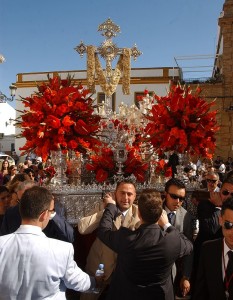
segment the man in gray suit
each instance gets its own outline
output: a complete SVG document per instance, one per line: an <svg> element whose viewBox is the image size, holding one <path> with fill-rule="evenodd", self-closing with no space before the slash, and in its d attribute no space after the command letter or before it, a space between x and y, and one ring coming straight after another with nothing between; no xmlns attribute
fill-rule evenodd
<svg viewBox="0 0 233 300"><path fill-rule="evenodd" d="M175 178L172 178L166 183L165 188L165 195L164 208L167 213L168 217L170 223L182 233L191 241L193 242L193 225L192 218L191 214L186 211L182 206L183 202L185 199L186 191L185 184L181 181ZM172 270L172 274L174 282L174 287L178 295L181 291L182 296L186 296L190 290L190 280L192 268L193 258L192 252L191 254L182 258L177 261Z"/></svg>
<svg viewBox="0 0 233 300"><path fill-rule="evenodd" d="M95 286L95 280L79 268L73 259L73 247L71 243L64 242L46 237L42 231L48 223L52 213L54 212L54 201L51 192L42 187L34 186L24 192L20 202L20 212L22 219L21 225L16 232L0 237L0 259L1 263L0 274L0 298L3 299L15 300L66 299L65 294L66 287L72 289L79 291L85 291Z"/></svg>

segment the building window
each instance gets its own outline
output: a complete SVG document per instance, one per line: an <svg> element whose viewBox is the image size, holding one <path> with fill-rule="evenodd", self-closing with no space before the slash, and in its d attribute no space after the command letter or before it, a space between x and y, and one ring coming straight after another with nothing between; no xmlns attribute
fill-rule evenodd
<svg viewBox="0 0 233 300"><path fill-rule="evenodd" d="M97 95L97 104L100 104L105 101L105 94L101 92L98 92ZM111 98L112 98L112 100L110 104L112 111L116 111L116 93L114 93Z"/></svg>
<svg viewBox="0 0 233 300"><path fill-rule="evenodd" d="M134 95L134 102L137 107L140 108L138 98L138 96L145 96L144 92L135 92ZM149 96L153 96L154 92L150 91L149 92Z"/></svg>

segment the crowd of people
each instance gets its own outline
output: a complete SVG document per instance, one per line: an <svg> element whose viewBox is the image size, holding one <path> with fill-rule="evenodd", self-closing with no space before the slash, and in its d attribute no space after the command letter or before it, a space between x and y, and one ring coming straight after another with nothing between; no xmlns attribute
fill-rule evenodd
<svg viewBox="0 0 233 300"><path fill-rule="evenodd" d="M87 216L80 219L76 227L72 227L61 214L60 209L51 192L40 184L43 177L44 166L40 160L32 162L28 159L22 164L9 166L6 161L2 162L0 192L0 258L3 266L0 270L0 299L72 299L68 291L75 290L75 299L120 299L171 300L175 299L212 300L233 299L233 176L231 158L222 177L221 159L217 158L211 166L208 162L190 163L187 167L190 178L200 176L201 189L194 191L188 201L186 183L175 176L166 182L163 193L153 190L144 190L138 196L135 183L127 179L119 181L114 192L104 194L102 202ZM80 267L76 245L82 247L80 236L92 238L85 250L86 256ZM100 263L104 264L104 275L98 279L95 273ZM194 219L199 221L199 232L195 232ZM187 202L191 202L196 209L194 214L190 208ZM98 293L93 292L98 285Z"/></svg>

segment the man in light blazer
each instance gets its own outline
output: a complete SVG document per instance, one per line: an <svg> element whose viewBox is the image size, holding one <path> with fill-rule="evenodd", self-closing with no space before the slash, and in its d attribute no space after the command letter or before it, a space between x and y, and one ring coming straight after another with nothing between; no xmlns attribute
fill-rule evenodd
<svg viewBox="0 0 233 300"><path fill-rule="evenodd" d="M177 229L186 236L189 240L193 242L193 223L191 214L184 209L182 205L185 199L186 192L186 188L184 183L178 179L172 177L165 185L165 195L164 208L168 215L170 223ZM174 287L177 293L181 293L182 296L186 296L190 290L190 279L192 271L193 257L193 252L190 255L183 257L177 261L172 270L172 274L174 282Z"/></svg>
<svg viewBox="0 0 233 300"><path fill-rule="evenodd" d="M132 230L140 226L140 221L138 215L138 210L137 206L133 204L136 198L136 190L135 186L133 182L129 180L123 180L117 184L116 190L114 194L106 194L103 200L103 205L96 209L94 213L87 217L81 219L78 225L78 229L81 234L87 234L91 233L96 229L97 229L101 218L103 214L104 208L106 205L106 199L110 197L116 199L117 206L119 210L118 214L114 220L113 225L113 230L118 230L121 226L126 227ZM103 243L102 243L97 236L90 249L89 253L87 257L87 261L85 270L88 274L93 276L100 263L103 263L105 267L105 284L103 289L109 284L113 270L114 270L117 256L116 253ZM82 294L80 299L96 299L101 295L87 294Z"/></svg>
<svg viewBox="0 0 233 300"><path fill-rule="evenodd" d="M223 238L221 238L204 242L202 246L196 282L194 293L193 300L233 300L233 270L231 270L230 274L227 273L228 263L230 263L233 269L233 196L224 201L222 205L221 214L219 218L219 223L222 228ZM231 255L228 254L229 251Z"/></svg>
<svg viewBox="0 0 233 300"><path fill-rule="evenodd" d="M79 268L73 259L73 247L71 243L64 242L46 237L42 230L48 223L51 215L54 211L54 201L51 192L42 187L35 186L25 191L20 202L20 212L22 219L21 225L16 232L0 237L0 259L1 263L0 274L0 299L19 300L27 300L54 299L58 300L66 299L65 294L66 287L72 289L79 291L85 291L95 286L95 280Z"/></svg>
<svg viewBox="0 0 233 300"><path fill-rule="evenodd" d="M101 240L114 251L118 254L117 259L116 268L114 272L107 296L108 300L130 300L128 299L140 300L144 299L149 300L169 300L174 299L173 287L171 277L171 270L172 266L178 257L189 254L192 250L192 243L180 232L168 223L166 212L162 213L162 202L160 193L149 190L141 193L138 200L138 212L141 223L140 227L134 231L122 227L117 231L113 231L113 221L118 213L115 203L111 198L107 199L108 203L105 210L99 226L98 235Z"/></svg>

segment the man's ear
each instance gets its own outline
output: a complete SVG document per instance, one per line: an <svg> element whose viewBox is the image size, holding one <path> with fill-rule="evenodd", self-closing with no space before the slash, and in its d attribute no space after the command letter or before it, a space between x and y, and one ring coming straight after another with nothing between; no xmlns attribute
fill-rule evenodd
<svg viewBox="0 0 233 300"><path fill-rule="evenodd" d="M44 222L47 218L48 210L46 210L40 214L39 219L40 222Z"/></svg>

